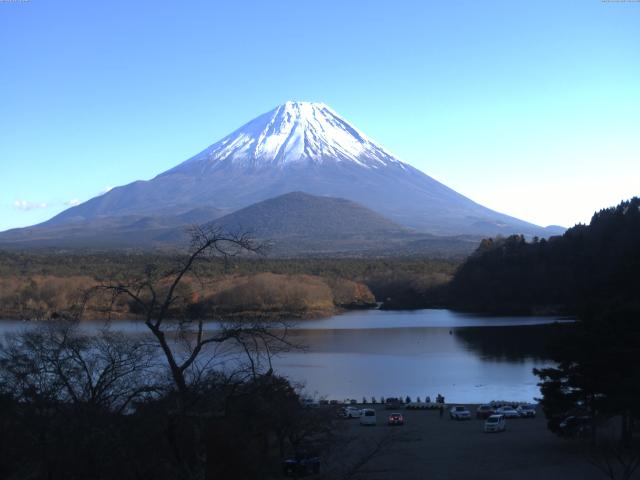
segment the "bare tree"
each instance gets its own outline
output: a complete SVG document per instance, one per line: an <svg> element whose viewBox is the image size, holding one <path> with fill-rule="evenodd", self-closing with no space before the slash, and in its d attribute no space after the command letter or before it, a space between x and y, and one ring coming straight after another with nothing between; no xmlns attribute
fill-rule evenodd
<svg viewBox="0 0 640 480"><path fill-rule="evenodd" d="M0 379L4 387L19 401L49 405L61 402L104 409L116 413L123 413L132 402L158 390L157 380L150 375L153 353L148 345L119 333L104 329L93 335L80 333L75 322L59 322L45 325L16 334L10 334L3 341L0 357Z"/></svg>
<svg viewBox="0 0 640 480"><path fill-rule="evenodd" d="M157 341L169 368L172 380L179 394L184 400L194 379L200 378L204 366L211 360L211 356L204 363L200 361L200 355L205 347L213 347L216 359L240 352L246 360L243 367L248 374L256 376L262 367L270 368L270 358L276 352L289 346L286 337L288 326L283 321L278 324L262 319L226 321L217 321L213 329L207 329L204 318L200 316L196 319L181 317L179 322L168 322L172 316L179 316L176 306L184 299L179 289L188 274L198 277L198 268L215 257L226 259L242 254L263 254L263 246L254 242L247 234L229 234L217 228L194 227L191 231L191 246L188 254L175 269L163 272L152 266L147 268L143 277L132 281L103 284L96 289L112 293L112 306L118 298L125 296L143 315L145 325Z"/></svg>

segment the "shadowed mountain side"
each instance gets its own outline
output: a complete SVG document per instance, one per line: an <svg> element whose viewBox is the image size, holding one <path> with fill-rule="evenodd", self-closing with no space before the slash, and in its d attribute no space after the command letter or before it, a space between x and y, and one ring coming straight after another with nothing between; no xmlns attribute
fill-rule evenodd
<svg viewBox="0 0 640 480"><path fill-rule="evenodd" d="M227 231L240 231L249 230L255 235L262 238L295 236L333 238L348 235L372 235L409 233L409 230L361 205L341 198L321 197L299 192L293 192L257 203L215 220L212 225L218 226Z"/></svg>
<svg viewBox="0 0 640 480"><path fill-rule="evenodd" d="M443 237L412 231L354 202L340 198L320 197L298 192L293 192L252 205L212 221L219 214L219 210L202 209L178 216L150 217L129 216L123 217L108 217L57 225L43 225L27 229L18 229L0 234L0 247L12 249L38 248L137 249L185 250L189 241L188 227L196 224L217 227L232 233L249 232L251 236L269 245L269 255L277 257L334 256L340 257L412 255L438 257L464 256L474 250L481 239L473 236Z"/></svg>
<svg viewBox="0 0 640 480"><path fill-rule="evenodd" d="M315 196L300 192L293 192L255 204L220 218L206 225L234 233L249 232L254 237L269 244L269 254L277 256L300 256L337 255L356 256L360 254L387 256L398 254L403 255L456 256L470 254L481 238L472 236L442 237L416 232L401 226L363 206L345 199ZM177 229L156 238L167 243L179 243L186 240L185 231Z"/></svg>
<svg viewBox="0 0 640 480"><path fill-rule="evenodd" d="M146 216L137 215L97 217L83 220L79 219L63 224L53 224L47 223L25 228L9 230L0 234L0 247L12 249L45 248L75 248L98 249L123 248L140 249L159 248L171 246L162 241L157 241L156 238L178 229L185 231L188 226L208 222L224 214L220 209L205 207L190 210L180 215Z"/></svg>

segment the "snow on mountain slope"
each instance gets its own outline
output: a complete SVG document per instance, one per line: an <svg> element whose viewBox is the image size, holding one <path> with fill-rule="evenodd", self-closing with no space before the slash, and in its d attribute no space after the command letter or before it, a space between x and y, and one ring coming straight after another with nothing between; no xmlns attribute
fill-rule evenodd
<svg viewBox="0 0 640 480"><path fill-rule="evenodd" d="M258 117L169 172L172 173L198 166L203 173L227 163L237 166L260 168L286 165L308 161L318 164L328 161L343 162L351 162L367 168L375 168L393 163L403 165L400 161L347 122L334 111L323 103L299 102L288 102Z"/></svg>

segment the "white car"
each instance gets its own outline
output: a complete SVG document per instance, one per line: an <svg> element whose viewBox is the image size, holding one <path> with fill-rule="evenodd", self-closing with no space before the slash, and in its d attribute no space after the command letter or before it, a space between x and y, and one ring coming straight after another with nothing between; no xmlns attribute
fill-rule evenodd
<svg viewBox="0 0 640 480"><path fill-rule="evenodd" d="M491 432L500 432L505 431L506 427L506 420L504 415L495 414L490 416L485 420L484 425L484 432L488 433Z"/></svg>
<svg viewBox="0 0 640 480"><path fill-rule="evenodd" d="M450 410L450 417L451 419L460 420L467 420L471 418L471 414L470 412L466 407L462 406L453 406Z"/></svg>
<svg viewBox="0 0 640 480"><path fill-rule="evenodd" d="M519 418L520 416L519 412L517 410L510 406L503 406L496 409L495 412L496 415L502 415L506 418Z"/></svg>
<svg viewBox="0 0 640 480"><path fill-rule="evenodd" d="M358 408L350 406L349 406L342 408L339 413L339 415L345 418L357 418L361 417L362 414L362 410Z"/></svg>
<svg viewBox="0 0 640 480"><path fill-rule="evenodd" d="M376 425L376 414L375 410L371 409L362 409L362 413L360 417L360 424L363 425Z"/></svg>
<svg viewBox="0 0 640 480"><path fill-rule="evenodd" d="M536 416L536 407L533 405L521 405L517 407L516 411L519 413L520 417L528 418L532 418Z"/></svg>

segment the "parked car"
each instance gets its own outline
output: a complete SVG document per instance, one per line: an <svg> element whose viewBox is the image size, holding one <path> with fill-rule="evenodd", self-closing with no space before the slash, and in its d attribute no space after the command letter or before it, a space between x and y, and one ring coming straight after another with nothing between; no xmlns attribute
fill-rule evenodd
<svg viewBox="0 0 640 480"><path fill-rule="evenodd" d="M362 410L358 408L350 406L346 406L348 407L341 408L339 411L338 415L344 418L359 418L362 414Z"/></svg>
<svg viewBox="0 0 640 480"><path fill-rule="evenodd" d="M316 456L308 456L302 455L286 459L283 462L283 473L285 477L292 477L297 478L319 473L320 469L320 459Z"/></svg>
<svg viewBox="0 0 640 480"><path fill-rule="evenodd" d="M520 416L519 412L516 409L511 406L504 406L500 407L495 410L495 414L502 415L503 415L507 418L519 418Z"/></svg>
<svg viewBox="0 0 640 480"><path fill-rule="evenodd" d="M471 418L471 416L470 412L466 407L462 406L453 406L450 410L450 417L451 419L460 420L467 420Z"/></svg>
<svg viewBox="0 0 640 480"><path fill-rule="evenodd" d="M486 419L495 413L495 408L490 405L479 405L476 411L476 418L482 419Z"/></svg>
<svg viewBox="0 0 640 480"><path fill-rule="evenodd" d="M506 427L506 420L504 415L496 414L488 416L484 423L484 432L488 433L491 432L500 432L505 431Z"/></svg>
<svg viewBox="0 0 640 480"><path fill-rule="evenodd" d="M558 426L558 434L566 437L583 438L589 436L592 431L592 419L588 416L568 416Z"/></svg>
<svg viewBox="0 0 640 480"><path fill-rule="evenodd" d="M536 415L536 407L533 405L519 405L516 409L520 417L527 418L534 418Z"/></svg>
<svg viewBox="0 0 640 480"><path fill-rule="evenodd" d="M375 410L371 409L362 409L362 413L360 417L360 424L363 425L376 425L376 414Z"/></svg>
<svg viewBox="0 0 640 480"><path fill-rule="evenodd" d="M393 426L399 426L404 425L404 419L402 414L398 413L391 413L388 418L388 425Z"/></svg>

